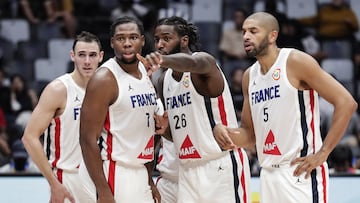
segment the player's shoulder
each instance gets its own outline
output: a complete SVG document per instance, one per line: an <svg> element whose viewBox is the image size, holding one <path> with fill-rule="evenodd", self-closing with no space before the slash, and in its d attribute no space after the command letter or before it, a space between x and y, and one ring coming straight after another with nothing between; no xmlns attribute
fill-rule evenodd
<svg viewBox="0 0 360 203"><path fill-rule="evenodd" d="M53 98L58 98L58 99L62 98L66 96L67 89L66 86L62 80L58 77L48 83L42 91L40 97L45 98L48 100L52 99Z"/></svg>
<svg viewBox="0 0 360 203"><path fill-rule="evenodd" d="M321 68L317 60L307 53L299 50L293 49L289 55L286 66L287 68L288 77L292 77L298 80L306 81L310 78L317 77L318 72Z"/></svg>
<svg viewBox="0 0 360 203"><path fill-rule="evenodd" d="M102 84L106 84L106 83L115 81L115 76L113 72L114 71L111 71L109 67L105 66L102 66L98 68L91 78L89 82L90 83L94 83L94 82Z"/></svg>
<svg viewBox="0 0 360 203"><path fill-rule="evenodd" d="M48 106L52 106L57 108L61 107L62 103L66 100L67 90L65 85L62 81L57 78L50 82L43 90L40 96L39 103L41 103L44 107L44 105Z"/></svg>
<svg viewBox="0 0 360 203"><path fill-rule="evenodd" d="M292 69L297 69L301 72L314 69L315 68L319 68L319 65L316 59L309 54L305 52L296 49L292 49L290 53L289 54L287 61L287 67L289 67Z"/></svg>
<svg viewBox="0 0 360 203"><path fill-rule="evenodd" d="M60 93L64 91L66 91L66 87L63 81L58 78L57 78L52 81L45 87L44 91L50 91L55 94Z"/></svg>
<svg viewBox="0 0 360 203"><path fill-rule="evenodd" d="M298 63L312 61L316 60L311 56L311 55L303 51L296 49L290 49L290 52L288 57L288 61Z"/></svg>

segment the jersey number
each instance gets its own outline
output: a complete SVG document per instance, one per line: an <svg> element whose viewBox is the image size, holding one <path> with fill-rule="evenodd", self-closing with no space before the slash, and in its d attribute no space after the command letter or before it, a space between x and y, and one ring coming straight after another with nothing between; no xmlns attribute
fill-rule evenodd
<svg viewBox="0 0 360 203"><path fill-rule="evenodd" d="M150 113L146 113L147 119L147 127L150 127Z"/></svg>
<svg viewBox="0 0 360 203"><path fill-rule="evenodd" d="M186 118L185 114L180 114L182 115L176 115L173 117L175 121L175 129L185 128L187 124L186 119Z"/></svg>
<svg viewBox="0 0 360 203"><path fill-rule="evenodd" d="M266 107L263 109L264 119L263 118L264 122L267 122L268 120L268 116L269 116L268 112L268 108Z"/></svg>

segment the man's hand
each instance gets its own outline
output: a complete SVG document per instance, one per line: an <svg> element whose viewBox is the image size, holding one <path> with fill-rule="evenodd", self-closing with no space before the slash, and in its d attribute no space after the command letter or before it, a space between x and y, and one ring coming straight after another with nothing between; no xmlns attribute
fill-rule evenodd
<svg viewBox="0 0 360 203"><path fill-rule="evenodd" d="M75 199L74 198L66 188L65 186L58 182L58 183L54 184L56 185L51 186L51 192L50 203L63 203L65 199L68 199L71 203L75 203Z"/></svg>
<svg viewBox="0 0 360 203"><path fill-rule="evenodd" d="M162 56L160 53L156 52L152 52L146 56L146 58L137 53L136 56L140 62L142 62L145 67L147 71L147 75L149 76L154 72L160 68L162 63Z"/></svg>
<svg viewBox="0 0 360 203"><path fill-rule="evenodd" d="M214 127L213 132L215 139L220 147L224 150L228 150L236 148L236 146L231 139L229 135L229 131L225 126L221 124L218 124Z"/></svg>
<svg viewBox="0 0 360 203"><path fill-rule="evenodd" d="M303 173L306 172L305 178L308 178L313 170L317 167L324 163L327 159L328 155L320 151L316 153L309 155L305 157L301 157L297 158L291 162L291 165L293 165L297 164L297 166L294 172L294 176L299 176Z"/></svg>

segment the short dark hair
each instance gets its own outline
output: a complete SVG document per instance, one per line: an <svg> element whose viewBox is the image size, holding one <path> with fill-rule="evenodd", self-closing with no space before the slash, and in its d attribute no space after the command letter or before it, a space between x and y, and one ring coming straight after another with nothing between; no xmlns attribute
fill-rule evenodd
<svg viewBox="0 0 360 203"><path fill-rule="evenodd" d="M91 43L92 42L96 42L98 45L101 52L102 50L102 48L101 43L98 37L95 35L91 33L86 31L82 31L81 33L77 35L75 39L72 47L73 51L75 51L75 47L78 41L79 43L79 41Z"/></svg>
<svg viewBox="0 0 360 203"><path fill-rule="evenodd" d="M142 23L142 22L135 18L127 16L125 16L117 19L113 22L110 28L110 36L113 37L115 33L115 29L117 25L121 24L132 23L136 24L138 28L141 35L144 35L144 27Z"/></svg>
<svg viewBox="0 0 360 203"><path fill-rule="evenodd" d="M158 21L156 27L160 26L161 25L169 25L174 26L174 28L178 35L182 37L183 36L187 35L189 38L189 47L191 51L199 51L201 46L199 40L199 36L197 30L198 30L196 26L194 24L190 23L189 23L184 19L180 17L176 16L174 16L167 18L163 18Z"/></svg>

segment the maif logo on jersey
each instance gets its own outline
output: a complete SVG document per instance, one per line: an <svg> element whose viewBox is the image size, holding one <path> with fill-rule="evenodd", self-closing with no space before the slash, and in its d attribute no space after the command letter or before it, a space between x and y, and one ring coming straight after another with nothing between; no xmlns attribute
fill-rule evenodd
<svg viewBox="0 0 360 203"><path fill-rule="evenodd" d="M263 151L264 154L277 155L281 155L281 152L279 150L275 141L275 138L272 131L270 130L267 136L264 144Z"/></svg>
<svg viewBox="0 0 360 203"><path fill-rule="evenodd" d="M152 160L154 157L154 136L152 135L149 140L144 150L139 154L137 158L142 159L147 159Z"/></svg>
<svg viewBox="0 0 360 203"><path fill-rule="evenodd" d="M179 155L179 159L192 159L201 158L201 157L191 141L189 135L187 135L182 145L181 146Z"/></svg>

